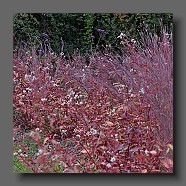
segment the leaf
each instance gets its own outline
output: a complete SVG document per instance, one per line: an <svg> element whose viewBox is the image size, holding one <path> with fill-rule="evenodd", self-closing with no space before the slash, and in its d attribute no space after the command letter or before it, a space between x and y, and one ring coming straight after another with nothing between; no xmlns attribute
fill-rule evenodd
<svg viewBox="0 0 186 186"><path fill-rule="evenodd" d="M43 156L40 156L34 160L34 163L39 163L43 164L47 162L48 161L48 157L45 155L41 155Z"/></svg>
<svg viewBox="0 0 186 186"><path fill-rule="evenodd" d="M54 129L53 124L55 122L55 118L52 117L50 120L50 126L53 130Z"/></svg>
<svg viewBox="0 0 186 186"><path fill-rule="evenodd" d="M147 169L143 169L142 171L141 169L141 173L147 173Z"/></svg>
<svg viewBox="0 0 186 186"><path fill-rule="evenodd" d="M154 150L153 150L149 152L150 154L155 155L158 153Z"/></svg>
<svg viewBox="0 0 186 186"><path fill-rule="evenodd" d="M52 144L56 145L57 143L57 141L53 139L51 141Z"/></svg>
<svg viewBox="0 0 186 186"><path fill-rule="evenodd" d="M44 140L43 144L45 144L49 138L47 136Z"/></svg>
<svg viewBox="0 0 186 186"><path fill-rule="evenodd" d="M168 149L169 147L173 152L173 145L171 144L167 144Z"/></svg>
<svg viewBox="0 0 186 186"><path fill-rule="evenodd" d="M34 140L38 142L41 138L41 137L38 131L31 131L29 134L30 137Z"/></svg>
<svg viewBox="0 0 186 186"><path fill-rule="evenodd" d="M162 165L168 169L173 167L173 161L172 160L168 158L165 158L161 160Z"/></svg>
<svg viewBox="0 0 186 186"><path fill-rule="evenodd" d="M86 154L87 154L87 152L84 148L81 152L81 153Z"/></svg>
<svg viewBox="0 0 186 186"><path fill-rule="evenodd" d="M85 160L81 160L80 163L82 165L83 165L87 162Z"/></svg>
<svg viewBox="0 0 186 186"><path fill-rule="evenodd" d="M139 162L139 163L143 163L147 161L147 158L138 151L137 158Z"/></svg>
<svg viewBox="0 0 186 186"><path fill-rule="evenodd" d="M109 121L106 121L105 124L107 126L114 126L114 123Z"/></svg>
<svg viewBox="0 0 186 186"><path fill-rule="evenodd" d="M96 143L98 145L104 144L105 140L99 137Z"/></svg>
<svg viewBox="0 0 186 186"><path fill-rule="evenodd" d="M66 168L65 170L64 168L64 173L75 173L73 169L71 168Z"/></svg>
<svg viewBox="0 0 186 186"><path fill-rule="evenodd" d="M104 151L108 148L105 146L101 146L97 149L104 150Z"/></svg>
<svg viewBox="0 0 186 186"><path fill-rule="evenodd" d="M74 173L80 173L81 171L81 167L79 165L75 165L73 169L74 169Z"/></svg>
<svg viewBox="0 0 186 186"><path fill-rule="evenodd" d="M128 105L127 107L124 103L123 105L120 105L117 109L117 111L123 110L126 111L128 110Z"/></svg>

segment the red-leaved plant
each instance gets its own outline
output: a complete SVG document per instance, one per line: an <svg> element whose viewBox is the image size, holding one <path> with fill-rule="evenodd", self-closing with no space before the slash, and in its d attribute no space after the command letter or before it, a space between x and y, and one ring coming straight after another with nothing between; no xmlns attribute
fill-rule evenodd
<svg viewBox="0 0 186 186"><path fill-rule="evenodd" d="M101 54L98 52L93 52L90 56L90 61L88 66L76 50L74 53L73 60L67 60L62 56L56 57L50 52L42 54L37 52L33 46L32 51L27 51L27 47L19 49L14 53L13 62L13 105L14 153L17 153L18 159L26 164L27 169L37 173L63 172L66 173L169 173L173 172L173 94L172 86L173 82L173 65L172 32L169 36L163 29L161 39L156 35L149 34L140 36L143 40L143 46L138 42L128 44L119 60L108 52ZM30 140L30 144L33 142L37 144L37 152L31 153L29 144L22 143L26 139ZM18 146L21 150L14 148Z"/></svg>

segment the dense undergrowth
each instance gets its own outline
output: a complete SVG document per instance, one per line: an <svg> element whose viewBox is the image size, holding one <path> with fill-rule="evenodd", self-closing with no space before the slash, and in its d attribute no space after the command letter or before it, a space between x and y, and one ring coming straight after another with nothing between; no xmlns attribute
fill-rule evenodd
<svg viewBox="0 0 186 186"><path fill-rule="evenodd" d="M161 38L154 34L142 32L141 41L130 40L123 34L119 35L123 46L123 53L120 55L111 55L106 49L103 54L97 51L91 52L88 63L76 50L71 60L64 58L63 54L57 57L51 50L43 51L43 49L36 51L33 45L30 51L27 46L21 47L14 51L13 62L13 108L14 112L13 117L13 138L14 166L15 171L20 172L19 167L23 167L23 172L48 173L54 172L67 173L173 173L173 51L172 34L167 34L163 29Z"/></svg>

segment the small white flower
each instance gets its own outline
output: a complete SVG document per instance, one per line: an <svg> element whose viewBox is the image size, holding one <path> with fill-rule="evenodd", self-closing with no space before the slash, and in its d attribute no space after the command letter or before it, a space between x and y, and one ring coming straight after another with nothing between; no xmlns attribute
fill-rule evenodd
<svg viewBox="0 0 186 186"><path fill-rule="evenodd" d="M21 105L25 105L24 104L23 102L19 100L19 104Z"/></svg>
<svg viewBox="0 0 186 186"><path fill-rule="evenodd" d="M59 85L54 83L53 86L58 87L59 87Z"/></svg>
<svg viewBox="0 0 186 186"><path fill-rule="evenodd" d="M19 154L16 152L12 154L15 156Z"/></svg>
<svg viewBox="0 0 186 186"><path fill-rule="evenodd" d="M118 134L115 134L115 138L118 138Z"/></svg>
<svg viewBox="0 0 186 186"><path fill-rule="evenodd" d="M61 51L60 56L64 56L64 53L62 52Z"/></svg>
<svg viewBox="0 0 186 186"><path fill-rule="evenodd" d="M34 75L32 78L32 81L36 80L36 77Z"/></svg>
<svg viewBox="0 0 186 186"><path fill-rule="evenodd" d="M35 134L34 130L33 132L32 130L29 135L32 136Z"/></svg>
<svg viewBox="0 0 186 186"><path fill-rule="evenodd" d="M145 93L144 88L141 88L139 92L141 92L143 95Z"/></svg>
<svg viewBox="0 0 186 186"><path fill-rule="evenodd" d="M90 134L92 133L88 131L86 134L88 136L92 135Z"/></svg>
<svg viewBox="0 0 186 186"><path fill-rule="evenodd" d="M37 128L34 130L38 131L41 129Z"/></svg>
<svg viewBox="0 0 186 186"><path fill-rule="evenodd" d="M48 99L44 98L41 98L41 101L46 101Z"/></svg>
<svg viewBox="0 0 186 186"><path fill-rule="evenodd" d="M19 153L22 152L22 149L19 149L18 151Z"/></svg>
<svg viewBox="0 0 186 186"><path fill-rule="evenodd" d="M150 153L149 152L146 148L145 153L146 154Z"/></svg>
<svg viewBox="0 0 186 186"><path fill-rule="evenodd" d="M50 158L54 161L60 156L57 155L55 155Z"/></svg>
<svg viewBox="0 0 186 186"><path fill-rule="evenodd" d="M70 95L74 95L76 93L72 90L71 89Z"/></svg>
<svg viewBox="0 0 186 186"><path fill-rule="evenodd" d="M131 94L130 97L135 97L135 95L133 94Z"/></svg>
<svg viewBox="0 0 186 186"><path fill-rule="evenodd" d="M70 98L67 102L67 103L71 103L72 102L72 98Z"/></svg>
<svg viewBox="0 0 186 186"><path fill-rule="evenodd" d="M113 156L110 161L112 162L116 161L116 158Z"/></svg>
<svg viewBox="0 0 186 186"><path fill-rule="evenodd" d="M112 167L112 166L109 162L106 166L109 168Z"/></svg>
<svg viewBox="0 0 186 186"><path fill-rule="evenodd" d="M96 129L92 128L90 129L92 134L94 134L94 135L98 133L98 131Z"/></svg>
<svg viewBox="0 0 186 186"><path fill-rule="evenodd" d="M68 131L66 130L61 130L61 133L64 134Z"/></svg>
<svg viewBox="0 0 186 186"><path fill-rule="evenodd" d="M122 38L126 37L126 35L122 33L116 38L118 38L122 39Z"/></svg>
<svg viewBox="0 0 186 186"><path fill-rule="evenodd" d="M42 154L43 152L42 148L41 150L40 148L38 151L39 154Z"/></svg>
<svg viewBox="0 0 186 186"><path fill-rule="evenodd" d="M136 42L136 40L132 39L131 38L131 42L135 44Z"/></svg>
<svg viewBox="0 0 186 186"><path fill-rule="evenodd" d="M25 73L24 79L27 80L28 80L28 77L30 77L26 74Z"/></svg>
<svg viewBox="0 0 186 186"><path fill-rule="evenodd" d="M80 138L80 135L78 134L77 133L76 137Z"/></svg>
<svg viewBox="0 0 186 186"><path fill-rule="evenodd" d="M80 97L77 95L74 96L75 99Z"/></svg>
<svg viewBox="0 0 186 186"><path fill-rule="evenodd" d="M133 72L134 71L133 67L131 70L130 68L130 72Z"/></svg>
<svg viewBox="0 0 186 186"><path fill-rule="evenodd" d="M28 87L29 88L25 88L27 89L25 90L32 91L32 89Z"/></svg>

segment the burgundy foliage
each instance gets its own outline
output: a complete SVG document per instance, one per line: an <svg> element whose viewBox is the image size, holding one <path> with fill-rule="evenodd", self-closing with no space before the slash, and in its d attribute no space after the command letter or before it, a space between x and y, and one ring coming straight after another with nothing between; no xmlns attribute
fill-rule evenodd
<svg viewBox="0 0 186 186"><path fill-rule="evenodd" d="M63 56L55 57L52 53L38 54L34 48L30 51L25 48L18 49L14 54L13 63L13 105L14 113L13 117L14 139L14 143L19 145L27 155L26 157L18 153L18 158L26 164L27 168L37 173L44 172L57 172L60 170L65 173L173 173L173 167L173 94L173 56L172 35L167 35L166 31L162 31L162 37L159 38L155 35L142 35L145 45L145 50L137 43L128 46L120 57L110 55L108 51L103 54L94 52L90 57L90 63L88 67L77 51L74 51L73 60L66 60ZM29 139L37 143L38 151L35 155L29 153L30 147L21 142L25 139ZM53 61L57 65L54 69Z"/></svg>

